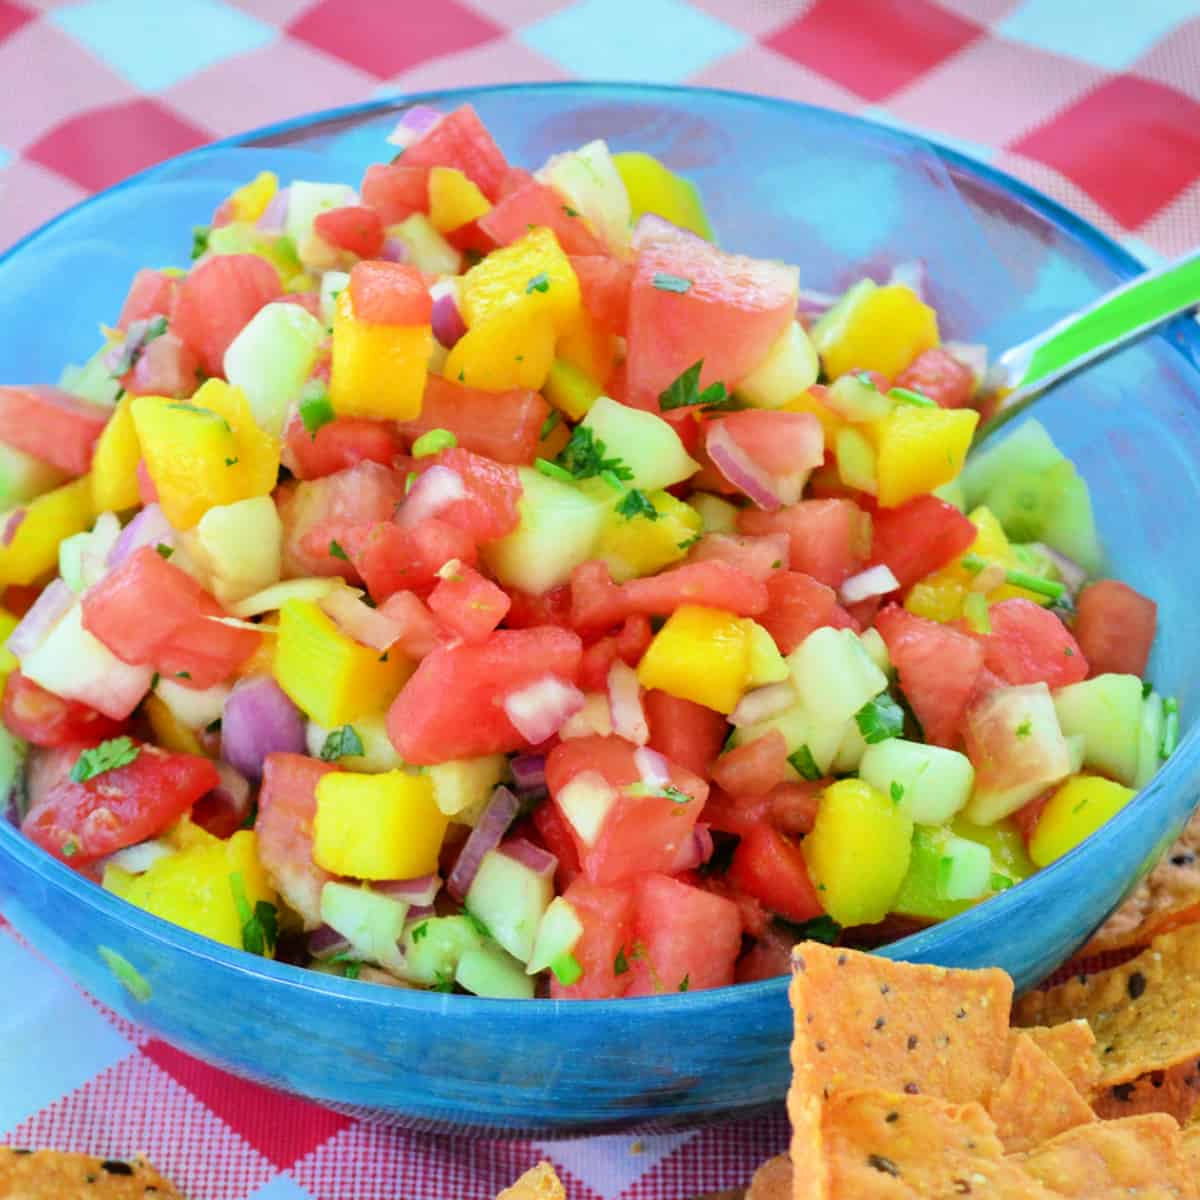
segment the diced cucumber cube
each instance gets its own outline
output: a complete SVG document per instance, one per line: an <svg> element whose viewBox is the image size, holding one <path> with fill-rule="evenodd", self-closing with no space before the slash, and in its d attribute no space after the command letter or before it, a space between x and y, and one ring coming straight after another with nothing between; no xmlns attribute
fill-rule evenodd
<svg viewBox="0 0 1200 1200"><path fill-rule="evenodd" d="M1137 766L1134 785L1138 790L1145 787L1161 765L1161 750L1165 720L1162 696L1152 691L1144 699L1139 733Z"/></svg>
<svg viewBox="0 0 1200 1200"><path fill-rule="evenodd" d="M59 382L61 388L101 408L111 408L116 404L121 390L119 381L113 377L105 360L114 343L106 342L83 366L69 365L63 369Z"/></svg>
<svg viewBox="0 0 1200 1200"><path fill-rule="evenodd" d="M862 379L855 375L845 375L838 378L828 389L823 400L825 404L847 420L858 423L880 421L889 414L895 405L895 401L885 394L880 392L869 379Z"/></svg>
<svg viewBox="0 0 1200 1200"><path fill-rule="evenodd" d="M327 329L331 329L334 322L337 296L349 285L350 278L349 273L333 270L324 273L321 278L319 297L321 320Z"/></svg>
<svg viewBox="0 0 1200 1200"><path fill-rule="evenodd" d="M484 939L469 918L459 915L441 917L431 917L409 922L403 933L403 977L412 982L429 986L444 985L454 979L458 963L464 953L482 947Z"/></svg>
<svg viewBox="0 0 1200 1200"><path fill-rule="evenodd" d="M537 173L538 179L551 185L592 227L618 257L623 258L631 240L632 208L627 188L614 163L605 141L597 139L569 152L553 156Z"/></svg>
<svg viewBox="0 0 1200 1200"><path fill-rule="evenodd" d="M582 423L605 448L604 457L620 459L632 472L632 478L624 482L630 487L650 491L667 488L688 478L699 469L699 464L688 455L678 435L669 423L654 414L630 407L601 395L593 403Z"/></svg>
<svg viewBox="0 0 1200 1200"><path fill-rule="evenodd" d="M1076 775L1083 769L1086 750L1086 739L1080 734L1075 734L1064 738L1067 747L1069 764L1068 775Z"/></svg>
<svg viewBox="0 0 1200 1200"><path fill-rule="evenodd" d="M483 546L484 559L501 584L535 594L539 594L568 581L572 570L590 557L612 502L610 488L608 497L590 494L571 484L550 478L531 468L518 467L523 490L519 506L520 518L517 528L504 537Z"/></svg>
<svg viewBox="0 0 1200 1200"><path fill-rule="evenodd" d="M457 275L462 265L462 254L444 238L424 213L413 213L402 222L388 229L388 234L401 240L408 249L410 264L426 274L435 275Z"/></svg>
<svg viewBox="0 0 1200 1200"><path fill-rule="evenodd" d="M843 736L829 770L837 776L857 772L864 754L867 750L868 746L856 721L852 719L846 723Z"/></svg>
<svg viewBox="0 0 1200 1200"><path fill-rule="evenodd" d="M887 687L887 678L871 658L854 632L847 629L835 629L826 626L816 629L788 658L794 685L803 705L814 721L827 725L841 725Z"/></svg>
<svg viewBox="0 0 1200 1200"><path fill-rule="evenodd" d="M1030 417L991 448L972 456L959 477L969 509L973 509L982 504L990 504L986 498L995 487L1014 474L1024 472L1041 473L1066 460L1040 422Z"/></svg>
<svg viewBox="0 0 1200 1200"><path fill-rule="evenodd" d="M700 514L704 532L736 533L738 509L735 505L713 494L701 492L691 494L689 503Z"/></svg>
<svg viewBox="0 0 1200 1200"><path fill-rule="evenodd" d="M323 211L355 204L357 199L354 189L345 184L312 182L297 180L290 184L285 232L297 246L302 245L311 234L314 220Z"/></svg>
<svg viewBox="0 0 1200 1200"><path fill-rule="evenodd" d="M1089 491L1085 482L1077 473L1065 481L1054 508L1050 512L1042 529L1040 540L1075 562L1091 575L1097 575L1103 568L1103 552L1097 531Z"/></svg>
<svg viewBox="0 0 1200 1200"><path fill-rule="evenodd" d="M974 769L967 755L941 747L892 738L866 747L858 768L860 776L886 795L890 795L919 825L942 825L965 807L970 797L974 781Z"/></svg>
<svg viewBox="0 0 1200 1200"><path fill-rule="evenodd" d="M949 901L976 900L989 891L992 872L992 861L990 851L982 844L946 833L942 842L937 886L940 895Z"/></svg>
<svg viewBox="0 0 1200 1200"><path fill-rule="evenodd" d="M736 394L748 404L754 407L773 409L779 408L805 391L817 381L820 369L817 354L804 328L797 322L792 322L774 344L763 361L736 386Z"/></svg>
<svg viewBox="0 0 1200 1200"><path fill-rule="evenodd" d="M533 951L526 967L526 972L532 975L548 968L562 956L571 953L584 933L583 926L573 906L562 896L555 898L547 909L538 928Z"/></svg>
<svg viewBox="0 0 1200 1200"><path fill-rule="evenodd" d="M967 508L965 494L959 477L934 489L932 495L965 513Z"/></svg>
<svg viewBox="0 0 1200 1200"><path fill-rule="evenodd" d="M204 689L194 689L186 687L169 678L160 678L155 687L155 693L179 723L188 729L200 730L222 717L224 705L231 691L231 687L225 683Z"/></svg>
<svg viewBox="0 0 1200 1200"><path fill-rule="evenodd" d="M407 768L406 764L396 750L387 733L385 712L356 717L351 724L363 747L363 754L337 758L338 765L349 771L372 774ZM305 733L309 755L320 758L331 731L310 720Z"/></svg>
<svg viewBox="0 0 1200 1200"><path fill-rule="evenodd" d="M885 675L891 672L891 662L887 646L877 629L872 626L859 635L859 639L864 649L875 664Z"/></svg>
<svg viewBox="0 0 1200 1200"><path fill-rule="evenodd" d="M465 907L485 924L496 942L521 962L526 963L532 954L538 927L553 897L553 879L539 874L499 850L492 850L485 855L465 899Z"/></svg>
<svg viewBox="0 0 1200 1200"><path fill-rule="evenodd" d="M1060 689L1054 695L1054 703L1064 735L1080 734L1085 738L1084 765L1108 775L1127 786L1134 786L1138 776L1143 710L1142 683L1135 675L1104 674Z"/></svg>
<svg viewBox="0 0 1200 1200"><path fill-rule="evenodd" d="M432 781L435 803L442 812L459 822L473 825L507 771L507 759L503 754L451 761L426 767L425 772Z"/></svg>
<svg viewBox="0 0 1200 1200"><path fill-rule="evenodd" d="M940 827L915 825L909 867L893 906L893 911L900 915L935 921L947 920L972 906L972 901L948 900L939 887L943 845L946 831Z"/></svg>
<svg viewBox="0 0 1200 1200"><path fill-rule="evenodd" d="M80 593L98 581L107 569L107 558L119 537L122 529L119 519L110 511L99 516L91 530L79 533L65 539L59 545L59 573L63 580L73 592Z"/></svg>
<svg viewBox="0 0 1200 1200"><path fill-rule="evenodd" d="M322 888L320 902L321 919L350 942L352 951L362 958L398 972L404 972L405 964L399 943L403 935L408 906L405 902L358 885L329 881Z"/></svg>
<svg viewBox="0 0 1200 1200"><path fill-rule="evenodd" d="M206 577L204 581L222 604L228 607L271 586L279 581L282 570L283 525L272 497L268 495L248 498L231 504L214 506L204 513L194 531L186 536L185 545L190 557L196 561Z"/></svg>
<svg viewBox="0 0 1200 1200"><path fill-rule="evenodd" d="M848 721L837 722L815 719L801 702L792 707L755 724L735 729L731 739L731 746L748 745L772 730L777 730L783 735L789 756L794 755L806 747L819 771L825 773L833 763L846 736ZM793 780L802 776L791 766Z"/></svg>
<svg viewBox="0 0 1200 1200"><path fill-rule="evenodd" d="M524 970L521 964L498 946L486 943L466 950L458 961L455 977L456 982L466 990L480 997L503 999L532 999L535 989L535 982Z"/></svg>
<svg viewBox="0 0 1200 1200"><path fill-rule="evenodd" d="M824 355L828 349L842 338L852 319L857 308L867 296L877 288L877 284L869 278L864 278L850 287L826 313L814 323L809 332L810 340L820 356Z"/></svg>

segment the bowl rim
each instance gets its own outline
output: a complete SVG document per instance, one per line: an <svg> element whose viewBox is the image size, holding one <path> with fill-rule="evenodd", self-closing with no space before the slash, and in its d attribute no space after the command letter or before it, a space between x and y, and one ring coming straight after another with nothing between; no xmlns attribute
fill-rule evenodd
<svg viewBox="0 0 1200 1200"><path fill-rule="evenodd" d="M510 1019L522 1013L542 1019L566 1009L604 1020L647 1008L690 1013L758 999L782 999L790 981L787 976L688 993L583 1001L495 999L389 987L362 988L357 982L238 951L139 909L54 858L0 818L0 849L74 902L86 905L140 938L209 962L221 970L276 986L321 994L336 1002L352 1000L361 1006L399 1013L446 1013L448 1004L466 1021L485 1008L490 1015ZM900 145L931 153L961 173L1009 193L1125 279L1146 268L1134 255L1090 222L1027 183L956 148L903 127L802 102L728 89L598 80L571 80L483 85L394 94L367 101L304 114L210 142L154 164L64 210L0 253L0 267L87 207L151 180L159 173L216 150L239 148L322 124L403 109L422 103L466 103L484 94L607 91L620 99L699 93L803 116L807 120L880 134ZM1105 845L1119 841L1144 808L1200 764L1200 726L1199 722L1182 738L1174 753L1136 798L1072 851L1014 887L946 921L872 951L891 958L922 958L940 931L952 924L961 932L1003 920L1019 899L1022 904L1052 897L1058 879L1088 853L1102 860ZM1200 324L1178 319L1157 333L1197 371L1200 384Z"/></svg>

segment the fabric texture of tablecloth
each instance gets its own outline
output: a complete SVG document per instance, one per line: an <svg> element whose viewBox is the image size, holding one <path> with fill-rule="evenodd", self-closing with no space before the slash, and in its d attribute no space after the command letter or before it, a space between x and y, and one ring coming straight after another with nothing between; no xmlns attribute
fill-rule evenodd
<svg viewBox="0 0 1200 1200"><path fill-rule="evenodd" d="M1190 0L604 0L0 0L0 247L9 244L56 212L140 168L218 137L309 111L391 94L486 82L585 78L695 84L759 92L834 107L924 133L1026 179L1090 219L1145 260L1180 253L1200 241L1200 5ZM6 929L0 929L0 971L8 996L0 1012L0 1143L59 1147L116 1157L142 1150L194 1200L373 1200L394 1197L469 1200L492 1196L542 1155L559 1167L573 1200L675 1200L745 1183L755 1166L787 1143L784 1117L649 1137L609 1137L547 1143L434 1138L371 1126L233 1078L188 1057L104 1010Z"/></svg>

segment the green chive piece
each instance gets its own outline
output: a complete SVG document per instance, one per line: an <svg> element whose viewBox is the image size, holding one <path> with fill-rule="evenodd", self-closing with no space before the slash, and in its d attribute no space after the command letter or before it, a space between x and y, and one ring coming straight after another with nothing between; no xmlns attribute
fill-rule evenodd
<svg viewBox="0 0 1200 1200"><path fill-rule="evenodd" d="M436 455L444 450L455 448L458 444L457 437L451 431L441 428L428 431L417 438L412 445L412 457L419 458Z"/></svg>
<svg viewBox="0 0 1200 1200"><path fill-rule="evenodd" d="M1168 697L1163 700L1164 728L1160 751L1160 759L1166 760L1173 754L1178 744L1180 729L1178 703L1176 697Z"/></svg>

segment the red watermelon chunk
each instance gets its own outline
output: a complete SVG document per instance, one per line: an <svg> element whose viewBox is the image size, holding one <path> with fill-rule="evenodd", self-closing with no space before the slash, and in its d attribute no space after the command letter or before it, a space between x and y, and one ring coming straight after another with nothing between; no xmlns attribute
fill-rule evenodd
<svg viewBox="0 0 1200 1200"><path fill-rule="evenodd" d="M491 210L478 220L478 227L498 245L507 245L525 236L531 226L545 226L553 231L562 249L569 255L597 255L606 253L605 243L596 236L581 215L571 208L554 189L530 177L504 194Z"/></svg>
<svg viewBox="0 0 1200 1200"><path fill-rule="evenodd" d="M1013 598L991 606L989 612L991 633L978 637L984 647L986 668L1008 684L1017 685L1045 681L1052 690L1087 679L1088 663L1079 644L1063 623L1054 613L1024 598Z"/></svg>
<svg viewBox="0 0 1200 1200"><path fill-rule="evenodd" d="M478 186L489 200L496 201L509 168L504 156L470 104L464 104L435 123L415 142L404 150L400 162L405 168L447 166L460 170Z"/></svg>
<svg viewBox="0 0 1200 1200"><path fill-rule="evenodd" d="M880 509L873 515L872 563L888 565L902 589L906 589L966 551L979 533L970 520L955 507L931 495L922 495L894 509Z"/></svg>
<svg viewBox="0 0 1200 1200"><path fill-rule="evenodd" d="M1075 634L1093 675L1108 673L1144 675L1156 630L1157 607L1154 601L1118 580L1102 580L1084 586L1078 598Z"/></svg>
<svg viewBox="0 0 1200 1200"><path fill-rule="evenodd" d="M848 578L862 569L870 555L871 537L870 517L850 499L804 500L771 513L748 507L738 513L738 530L751 536L785 532L789 537L791 569L809 575L832 588L838 588Z"/></svg>
<svg viewBox="0 0 1200 1200"><path fill-rule="evenodd" d="M823 626L841 627L849 622L835 620L835 613L841 611L835 590L802 572L789 571L777 573L767 581L768 609L756 619L768 630L782 654L790 654L815 630Z"/></svg>
<svg viewBox="0 0 1200 1200"><path fill-rule="evenodd" d="M627 886L601 886L581 878L573 881L562 896L574 910L583 927L583 934L572 952L584 972L576 984L566 987L552 977L550 986L552 999L609 999L623 996L631 981L628 970L617 974L618 956L632 941L635 898L633 889Z"/></svg>

